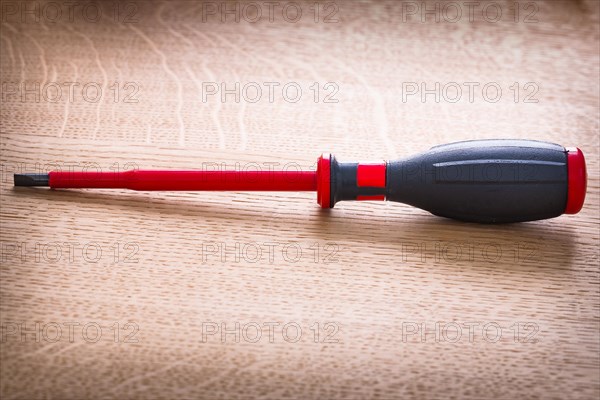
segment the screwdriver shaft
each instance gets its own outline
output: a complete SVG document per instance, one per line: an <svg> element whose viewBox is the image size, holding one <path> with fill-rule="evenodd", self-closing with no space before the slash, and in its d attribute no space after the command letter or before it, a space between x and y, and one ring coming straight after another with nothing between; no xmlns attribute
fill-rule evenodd
<svg viewBox="0 0 600 400"><path fill-rule="evenodd" d="M64 172L54 171L49 173L49 187L54 188L117 188L147 191L306 191L313 191L317 190L316 172L312 171L188 171L162 170L132 170L121 172Z"/></svg>

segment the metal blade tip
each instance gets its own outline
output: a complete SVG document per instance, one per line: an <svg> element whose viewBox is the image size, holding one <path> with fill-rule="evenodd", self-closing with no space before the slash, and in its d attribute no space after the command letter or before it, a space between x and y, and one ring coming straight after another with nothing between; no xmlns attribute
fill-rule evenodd
<svg viewBox="0 0 600 400"><path fill-rule="evenodd" d="M49 179L48 174L14 174L14 186L25 186L29 187L36 186L49 186Z"/></svg>

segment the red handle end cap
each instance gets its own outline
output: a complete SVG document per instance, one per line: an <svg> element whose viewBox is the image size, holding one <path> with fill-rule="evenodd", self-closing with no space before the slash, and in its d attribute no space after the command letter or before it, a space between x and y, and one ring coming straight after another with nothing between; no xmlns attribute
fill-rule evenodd
<svg viewBox="0 0 600 400"><path fill-rule="evenodd" d="M582 209L585 198L587 186L587 173L585 159L582 151L579 148L571 147L570 148L566 148L567 152L568 187L567 204L564 213L567 214L576 214Z"/></svg>
<svg viewBox="0 0 600 400"><path fill-rule="evenodd" d="M330 186L331 178L331 155L327 153L323 153L319 158L317 164L317 201L319 205L323 208L331 208L330 198L331 190Z"/></svg>

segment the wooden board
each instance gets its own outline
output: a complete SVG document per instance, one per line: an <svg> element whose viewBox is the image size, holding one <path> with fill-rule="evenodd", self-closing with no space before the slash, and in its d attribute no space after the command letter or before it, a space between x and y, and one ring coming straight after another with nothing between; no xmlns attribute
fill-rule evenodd
<svg viewBox="0 0 600 400"><path fill-rule="evenodd" d="M600 395L599 336L599 2L581 1L494 2L470 6L460 2L342 2L254 3L121 1L83 2L73 8L61 3L2 1L1 48L1 246L0 321L2 326L0 395L3 399L176 398L362 399L367 398L562 398L595 399ZM580 214L537 222L496 226L452 222L404 205L373 202L339 203L334 210L320 211L312 193L153 193L122 191L56 191L12 187L12 173L57 169L204 168L314 168L318 155L328 150L341 159L377 160L408 156L440 143L480 138L528 138L581 147L587 158L589 173L587 200Z"/></svg>

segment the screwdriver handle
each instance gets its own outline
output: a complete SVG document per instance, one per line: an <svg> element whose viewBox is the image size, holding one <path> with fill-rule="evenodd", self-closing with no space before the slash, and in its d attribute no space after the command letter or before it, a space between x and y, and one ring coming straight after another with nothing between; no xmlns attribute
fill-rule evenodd
<svg viewBox="0 0 600 400"><path fill-rule="evenodd" d="M437 146L424 153L406 159L377 163L340 163L333 156L324 155L319 159L318 166L321 170L330 169L329 194L326 189L327 184L324 173L317 173L319 190L318 200L322 207L328 208L342 200L385 200L405 203L428 211L436 215L465 221L485 223L502 223L530 221L556 217L564 213L575 214L582 208L585 198L587 177L584 155L578 148L566 148L556 144L530 140L499 140L466 141Z"/></svg>

